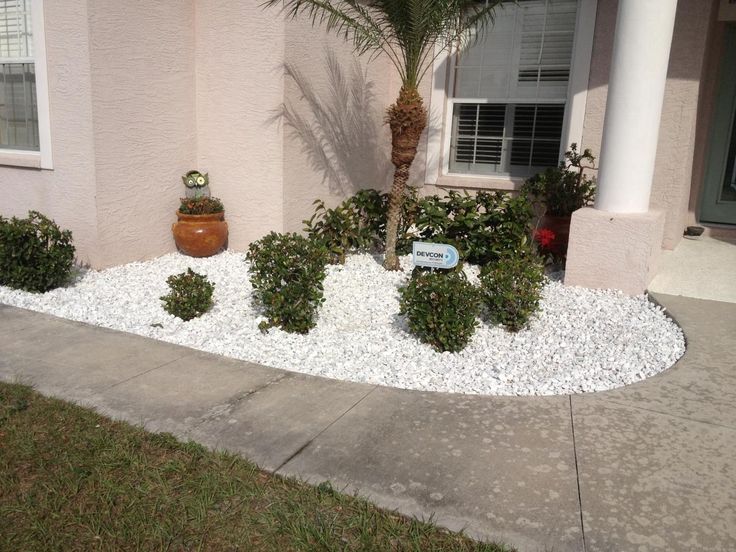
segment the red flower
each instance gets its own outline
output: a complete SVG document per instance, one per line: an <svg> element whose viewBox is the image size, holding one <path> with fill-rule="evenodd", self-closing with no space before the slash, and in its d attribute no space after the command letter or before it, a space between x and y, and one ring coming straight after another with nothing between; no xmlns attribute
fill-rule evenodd
<svg viewBox="0 0 736 552"><path fill-rule="evenodd" d="M534 239L539 243L542 248L547 249L552 245L556 238L556 234L551 230L547 228L541 228L543 229L536 230L534 235Z"/></svg>

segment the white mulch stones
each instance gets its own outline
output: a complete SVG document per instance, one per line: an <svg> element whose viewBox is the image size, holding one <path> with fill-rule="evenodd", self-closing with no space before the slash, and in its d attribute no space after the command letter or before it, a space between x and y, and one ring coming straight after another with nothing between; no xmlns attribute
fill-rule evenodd
<svg viewBox="0 0 736 552"><path fill-rule="evenodd" d="M685 351L684 337L680 328L644 296L629 298L617 292L568 287L552 280L546 284L539 312L528 330L513 334L482 321L469 345L460 353L438 353L409 334L398 312L398 287L409 279L410 258L403 258L404 272L386 272L372 255L352 255L344 266L329 266L325 286L325 297L316 328L307 335L294 335L274 328L264 335L257 327L262 318L253 303L244 254L228 252L203 260L174 254L104 270L83 272L73 285L38 295L0 286L0 302L283 369L344 380L419 390L498 395L544 395L577 393L611 389L647 378L672 366ZM168 292L166 278L189 268L207 275L215 284L215 307L200 318L186 323L164 311L159 297ZM473 278L478 269L468 268L468 274Z"/></svg>

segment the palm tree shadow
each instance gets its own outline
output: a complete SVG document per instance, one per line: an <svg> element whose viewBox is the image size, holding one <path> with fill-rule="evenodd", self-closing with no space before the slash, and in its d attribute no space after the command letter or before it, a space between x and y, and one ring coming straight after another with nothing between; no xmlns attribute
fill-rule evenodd
<svg viewBox="0 0 736 552"><path fill-rule="evenodd" d="M356 59L348 70L343 68L334 53L328 52L326 58L328 93L318 92L313 84L298 68L291 64L285 64L286 77L291 80L299 90L300 98L295 101L287 100L275 118L283 120L290 134L298 140L312 167L329 187L331 193L338 195L350 195L363 188L385 189L390 181L391 167L387 138L382 131L382 119L380 111L376 107L373 82L368 80L366 72Z"/></svg>

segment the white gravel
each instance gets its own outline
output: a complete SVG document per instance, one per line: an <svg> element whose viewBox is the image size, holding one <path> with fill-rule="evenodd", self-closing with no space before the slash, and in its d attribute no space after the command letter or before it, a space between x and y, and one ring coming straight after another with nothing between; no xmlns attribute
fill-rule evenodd
<svg viewBox="0 0 736 552"><path fill-rule="evenodd" d="M606 390L645 379L672 366L686 349L681 329L644 296L629 298L617 292L568 287L553 281L546 283L540 310L528 330L514 334L482 322L469 345L460 353L438 353L409 334L398 312L398 287L406 281L410 272L386 272L371 255L350 255L345 266L329 266L325 286L325 298L316 328L307 335L290 334L274 328L264 335L256 328L262 319L252 302L245 255L227 252L203 260L174 254L104 270L81 272L75 284L40 295L0 287L0 302L283 369L332 378L411 389L497 395L550 395ZM215 284L215 307L200 318L186 323L164 311L158 298L168 292L167 276L184 271L188 267L207 275ZM407 256L401 261L408 270L411 261Z"/></svg>

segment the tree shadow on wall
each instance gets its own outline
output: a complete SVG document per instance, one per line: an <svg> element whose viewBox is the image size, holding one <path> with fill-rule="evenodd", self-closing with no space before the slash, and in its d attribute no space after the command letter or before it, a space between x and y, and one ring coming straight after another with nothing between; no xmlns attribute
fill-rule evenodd
<svg viewBox="0 0 736 552"><path fill-rule="evenodd" d="M280 114L290 134L298 140L312 167L328 185L331 193L338 195L350 195L363 188L385 189L389 181L392 167L389 159L388 135L382 132L383 119L382 112L376 108L372 82L368 80L366 72L356 59L346 71L332 52L326 55L327 90L318 91L312 83L298 68L291 64L285 64L286 77L292 80L301 95L298 100L285 102Z"/></svg>

